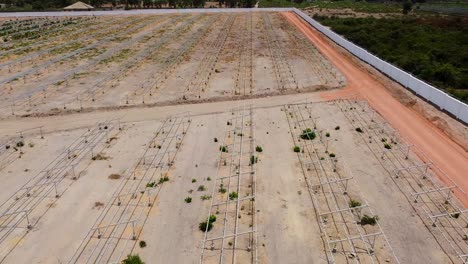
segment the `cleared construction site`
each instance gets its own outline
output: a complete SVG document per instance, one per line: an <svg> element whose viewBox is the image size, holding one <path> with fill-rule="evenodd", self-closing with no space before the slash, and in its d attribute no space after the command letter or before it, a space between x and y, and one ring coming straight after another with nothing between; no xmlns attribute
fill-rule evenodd
<svg viewBox="0 0 468 264"><path fill-rule="evenodd" d="M0 22L0 214L0 263L132 263L124 260L136 255L147 263L468 263L468 229L466 183L468 163L466 126L413 94L335 44L292 12L266 11L226 12L187 12L159 14L34 17L2 18ZM449 133L429 120L444 121ZM417 101L411 106L405 102L409 98Z"/></svg>

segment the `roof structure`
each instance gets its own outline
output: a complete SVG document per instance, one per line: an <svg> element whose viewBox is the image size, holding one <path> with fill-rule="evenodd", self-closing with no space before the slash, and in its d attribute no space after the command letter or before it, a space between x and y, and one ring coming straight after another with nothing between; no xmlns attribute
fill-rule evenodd
<svg viewBox="0 0 468 264"><path fill-rule="evenodd" d="M85 3L79 1L71 5L64 8L64 10L89 10L94 9L94 7Z"/></svg>

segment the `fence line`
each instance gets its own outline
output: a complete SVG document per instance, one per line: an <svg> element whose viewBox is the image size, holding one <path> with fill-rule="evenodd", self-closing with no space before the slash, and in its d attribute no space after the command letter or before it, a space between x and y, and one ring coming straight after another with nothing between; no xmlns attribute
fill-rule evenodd
<svg viewBox="0 0 468 264"><path fill-rule="evenodd" d="M416 93L416 94L462 121L468 124L468 105L429 84L428 84L421 80L385 61L381 59L349 41L327 28L298 9L294 8L293 11L294 12L317 30L325 35L337 44L344 48L357 57L380 71L410 90Z"/></svg>

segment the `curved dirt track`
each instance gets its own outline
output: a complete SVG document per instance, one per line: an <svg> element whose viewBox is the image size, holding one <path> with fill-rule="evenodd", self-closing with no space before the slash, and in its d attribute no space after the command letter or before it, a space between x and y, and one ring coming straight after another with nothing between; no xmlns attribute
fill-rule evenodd
<svg viewBox="0 0 468 264"><path fill-rule="evenodd" d="M322 97L325 99L330 99L339 98L345 96L354 95L367 99L370 105L377 111L395 128L405 137L422 150L432 162L445 172L463 190L468 190L468 153L465 151L445 134L425 119L415 111L401 104L397 99L393 98L383 85L358 66L352 59L341 53L333 47L329 40L293 13L285 12L283 14L289 22L296 26L342 73L347 78L347 85L342 91L326 93ZM456 194L465 207L468 205L468 195L457 191ZM446 178L440 177L447 185L451 185Z"/></svg>

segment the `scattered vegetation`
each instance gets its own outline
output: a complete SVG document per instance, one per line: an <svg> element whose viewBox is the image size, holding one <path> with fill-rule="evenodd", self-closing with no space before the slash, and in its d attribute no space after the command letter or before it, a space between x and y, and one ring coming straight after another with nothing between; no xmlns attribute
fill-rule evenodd
<svg viewBox="0 0 468 264"><path fill-rule="evenodd" d="M145 241L141 240L140 242L139 240L139 244L140 248L145 248L147 245Z"/></svg>
<svg viewBox="0 0 468 264"><path fill-rule="evenodd" d="M315 139L316 135L314 131L313 132L310 128L306 128L308 129L303 130L302 134L300 136L301 139L307 140L311 140Z"/></svg>
<svg viewBox="0 0 468 264"><path fill-rule="evenodd" d="M300 152L300 147L298 146L294 146L293 149L293 151L297 153Z"/></svg>
<svg viewBox="0 0 468 264"><path fill-rule="evenodd" d="M202 232L209 231L213 228L213 224L216 220L216 216L214 215L210 215L209 219L206 221L202 222L199 224L199 228Z"/></svg>
<svg viewBox="0 0 468 264"><path fill-rule="evenodd" d="M156 182L154 181L147 183L146 186L148 188L152 188L156 186Z"/></svg>
<svg viewBox="0 0 468 264"><path fill-rule="evenodd" d="M97 154L91 158L93 159L91 160L107 160L110 158L102 154L99 153Z"/></svg>
<svg viewBox="0 0 468 264"><path fill-rule="evenodd" d="M258 157L257 157L253 155L250 157L250 165L252 165L258 162Z"/></svg>
<svg viewBox="0 0 468 264"><path fill-rule="evenodd" d="M205 191L206 189L207 188L203 185L201 185L198 187L198 191Z"/></svg>
<svg viewBox="0 0 468 264"><path fill-rule="evenodd" d="M218 142L218 140L215 136L214 141L214 142Z"/></svg>
<svg viewBox="0 0 468 264"><path fill-rule="evenodd" d="M139 256L140 255L128 255L127 258L122 261L122 264L145 264L141 259Z"/></svg>
<svg viewBox="0 0 468 264"><path fill-rule="evenodd" d="M340 130L340 126L336 126L335 129L336 130Z"/></svg>
<svg viewBox="0 0 468 264"><path fill-rule="evenodd" d="M325 136L328 137L330 137L330 133L328 132L326 132Z"/></svg>
<svg viewBox="0 0 468 264"><path fill-rule="evenodd" d="M354 130L358 131L356 132L363 133L363 130L359 127Z"/></svg>
<svg viewBox="0 0 468 264"><path fill-rule="evenodd" d="M159 180L159 184L161 184L165 182L169 181L169 177L167 176L163 176L165 177L161 177Z"/></svg>
<svg viewBox="0 0 468 264"><path fill-rule="evenodd" d="M349 207L352 208L358 207L362 205L361 202L352 199L349 203Z"/></svg>
<svg viewBox="0 0 468 264"><path fill-rule="evenodd" d="M201 198L201 200L205 201L203 200L207 200L211 199L212 196L210 195L203 195L199 198Z"/></svg>
<svg viewBox="0 0 468 264"><path fill-rule="evenodd" d="M222 152L226 152L227 154L228 150L227 146L220 146L220 151Z"/></svg>
<svg viewBox="0 0 468 264"><path fill-rule="evenodd" d="M191 203L192 202L192 198L191 197L187 197L183 200L187 203Z"/></svg>
<svg viewBox="0 0 468 264"><path fill-rule="evenodd" d="M262 147L258 146L256 146L256 152L260 152L259 153L263 152L263 151Z"/></svg>
<svg viewBox="0 0 468 264"><path fill-rule="evenodd" d="M24 146L24 142L22 141L20 141L16 143L16 147L18 147L19 148Z"/></svg>
<svg viewBox="0 0 468 264"><path fill-rule="evenodd" d="M363 225L375 225L379 219L380 218L376 215L377 216L370 216L365 214L361 217L360 222L360 224Z"/></svg>
<svg viewBox="0 0 468 264"><path fill-rule="evenodd" d="M239 198L238 197L238 193L236 192L233 192L229 193L229 199L232 200Z"/></svg>
<svg viewBox="0 0 468 264"><path fill-rule="evenodd" d="M329 157L333 157L332 158L337 156L333 153L329 153Z"/></svg>
<svg viewBox="0 0 468 264"><path fill-rule="evenodd" d="M195 183L197 181L194 177L192 180L192 183Z"/></svg>
<svg viewBox="0 0 468 264"><path fill-rule="evenodd" d="M219 192L224 194L225 193L227 192L227 189L223 187L225 186L222 184L221 183L219 190L218 189Z"/></svg>

